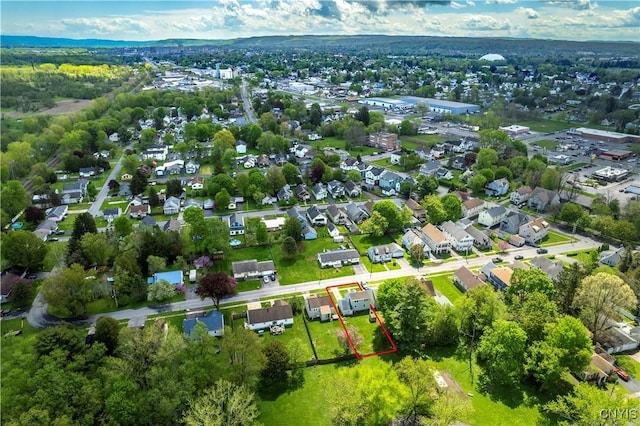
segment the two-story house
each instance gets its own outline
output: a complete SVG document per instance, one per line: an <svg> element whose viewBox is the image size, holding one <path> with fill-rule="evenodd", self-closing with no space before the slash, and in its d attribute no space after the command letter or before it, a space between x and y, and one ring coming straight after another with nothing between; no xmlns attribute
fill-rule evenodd
<svg viewBox="0 0 640 426"><path fill-rule="evenodd" d="M300 221L301 225L304 229L308 224L305 214L300 211L296 206L294 206L287 210L287 216L290 218L296 219Z"/></svg>
<svg viewBox="0 0 640 426"><path fill-rule="evenodd" d="M478 216L478 223L489 228L493 227L499 224L502 220L507 215L507 211L505 207L501 206L495 206L481 212Z"/></svg>
<svg viewBox="0 0 640 426"><path fill-rule="evenodd" d="M295 187L296 198L300 201L307 202L311 200L311 195L308 187L304 184L300 184Z"/></svg>
<svg viewBox="0 0 640 426"><path fill-rule="evenodd" d="M485 205L485 201L479 198L470 198L465 201L463 201L462 206L462 211L463 217L469 217L467 218L473 217L479 214L483 209Z"/></svg>
<svg viewBox="0 0 640 426"><path fill-rule="evenodd" d="M533 190L528 186L522 186L513 191L510 196L510 200L512 204L517 205L522 205L527 202Z"/></svg>
<svg viewBox="0 0 640 426"><path fill-rule="evenodd" d="M532 245L538 245L540 241L548 235L550 227L549 223L543 218L537 218L533 220L520 226L519 233L518 233L523 239L524 237L526 243Z"/></svg>
<svg viewBox="0 0 640 426"><path fill-rule="evenodd" d="M323 183L318 182L312 187L312 191L315 199L319 201L326 199L328 195L327 189Z"/></svg>
<svg viewBox="0 0 640 426"><path fill-rule="evenodd" d="M315 206L311 206L313 207L308 208L306 214L310 224L314 226L325 226L327 223L327 217Z"/></svg>
<svg viewBox="0 0 640 426"><path fill-rule="evenodd" d="M327 190L330 195L334 198L341 198L345 196L345 190L344 186L340 181L336 180L333 180L327 183Z"/></svg>
<svg viewBox="0 0 640 426"><path fill-rule="evenodd" d="M472 224L463 229L466 233L472 236L474 240L473 244L480 249L490 249L492 246L492 242L491 238L487 234L487 233L476 228Z"/></svg>
<svg viewBox="0 0 640 426"><path fill-rule="evenodd" d="M401 161L402 154L403 153L399 150L391 153L390 159L390 163L393 165L399 165Z"/></svg>
<svg viewBox="0 0 640 426"><path fill-rule="evenodd" d="M345 194L350 197L355 198L359 197L362 193L362 191L359 185L350 180L347 180L344 185Z"/></svg>
<svg viewBox="0 0 640 426"><path fill-rule="evenodd" d="M412 212L413 217L415 217L418 221L423 222L426 220L427 213L425 209L416 201L410 198L405 202L405 204Z"/></svg>
<svg viewBox="0 0 640 426"><path fill-rule="evenodd" d="M547 210L549 207L560 203L560 197L558 192L545 189L541 187L536 187L532 192L527 202L527 206L531 209L541 212Z"/></svg>
<svg viewBox="0 0 640 426"><path fill-rule="evenodd" d="M394 258L400 258L404 257L404 250L398 244L394 243L390 243L390 244L374 246L368 248L367 253L368 257L372 263L383 263L391 261Z"/></svg>
<svg viewBox="0 0 640 426"><path fill-rule="evenodd" d="M358 170L358 165L360 164L358 160L352 157L348 157L342 161L340 165L341 170L346 174L348 171L353 170Z"/></svg>
<svg viewBox="0 0 640 426"><path fill-rule="evenodd" d="M409 253L412 246L417 245L423 248L423 252L426 258L430 256L431 250L429 246L426 242L426 238L420 229L410 228L403 235L401 239L402 244Z"/></svg>
<svg viewBox="0 0 640 426"><path fill-rule="evenodd" d="M369 215L364 209L357 205L353 201L346 205L346 213L350 220L357 224L361 223L369 217Z"/></svg>
<svg viewBox="0 0 640 426"><path fill-rule="evenodd" d="M493 181L488 184L485 190L486 195L495 197L499 197L504 195L508 192L509 188L509 181L505 178L500 178L502 179L497 179Z"/></svg>
<svg viewBox="0 0 640 426"><path fill-rule="evenodd" d="M347 214L343 209L339 208L334 204L330 204L326 211L330 219L334 224L341 225L345 224L348 218Z"/></svg>
<svg viewBox="0 0 640 426"><path fill-rule="evenodd" d="M500 221L500 230L510 234L518 234L519 232L520 226L531 221L531 218L527 214L520 212L511 211Z"/></svg>
<svg viewBox="0 0 640 426"><path fill-rule="evenodd" d="M422 228L422 232L424 236L425 243L429 246L431 253L436 254L449 253L450 251L451 245L444 234L432 224L429 223Z"/></svg>
<svg viewBox="0 0 640 426"><path fill-rule="evenodd" d="M291 189L290 185L287 184L279 190L276 195L279 202L280 201L289 202L294 195L292 190Z"/></svg>
<svg viewBox="0 0 640 426"><path fill-rule="evenodd" d="M392 196L399 192L400 183L403 181L403 178L397 174L391 171L387 170L380 175L379 180L379 185L382 191L382 195L388 195Z"/></svg>
<svg viewBox="0 0 640 426"><path fill-rule="evenodd" d="M228 219L228 224L230 232L230 235L243 235L245 232L244 218L241 214L233 213Z"/></svg>
<svg viewBox="0 0 640 426"><path fill-rule="evenodd" d="M445 221L440 227L443 233L453 249L459 252L463 252L467 253L471 250L474 244L474 238L462 229L456 226L453 222L449 221Z"/></svg>

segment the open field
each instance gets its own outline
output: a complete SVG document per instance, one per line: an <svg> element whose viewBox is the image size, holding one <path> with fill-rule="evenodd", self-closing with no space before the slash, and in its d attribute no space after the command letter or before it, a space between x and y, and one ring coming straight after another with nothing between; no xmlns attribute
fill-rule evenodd
<svg viewBox="0 0 640 426"><path fill-rule="evenodd" d="M2 113L5 115L12 118L21 118L30 115L57 115L70 114L86 108L90 105L92 101L84 99L83 100L69 99L56 101L56 106L51 108L35 112L30 112L26 113L15 111L9 111Z"/></svg>
<svg viewBox="0 0 640 426"><path fill-rule="evenodd" d="M444 274L446 275L428 276L425 278L433 280L434 288L448 298L450 302L456 305L463 298L463 293L453 284L452 280L453 274Z"/></svg>

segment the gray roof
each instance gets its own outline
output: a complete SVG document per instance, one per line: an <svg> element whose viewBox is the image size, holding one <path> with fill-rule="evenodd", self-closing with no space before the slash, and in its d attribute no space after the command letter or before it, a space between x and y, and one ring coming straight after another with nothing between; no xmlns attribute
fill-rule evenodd
<svg viewBox="0 0 640 426"><path fill-rule="evenodd" d="M232 270L234 275L239 274L254 273L258 273L271 271L275 270L274 262L270 260L258 262L255 258L251 260L232 262Z"/></svg>
<svg viewBox="0 0 640 426"><path fill-rule="evenodd" d="M293 314L291 306L287 303L283 301L277 301L272 307L256 309L247 311L247 322L250 324L256 324L282 320L293 318Z"/></svg>
<svg viewBox="0 0 640 426"><path fill-rule="evenodd" d="M323 215L317 207L318 206L313 206L309 208L308 207L307 214L312 221L315 218Z"/></svg>
<svg viewBox="0 0 640 426"><path fill-rule="evenodd" d="M349 249L345 250L337 250L324 252L318 254L318 258L321 263L328 263L340 261L344 261L354 259L358 259L359 255L358 251L354 249Z"/></svg>
<svg viewBox="0 0 640 426"><path fill-rule="evenodd" d="M447 221L441 224L441 229L451 235L458 241L470 236L466 231L458 227L451 221Z"/></svg>
<svg viewBox="0 0 640 426"><path fill-rule="evenodd" d="M505 207L501 206L495 206L486 210L488 214L492 217L497 217L505 214L507 210L506 209Z"/></svg>
<svg viewBox="0 0 640 426"><path fill-rule="evenodd" d="M490 238L489 237L486 232L484 232L476 228L472 225L467 226L464 231L468 233L470 235L476 240L480 241L486 239Z"/></svg>

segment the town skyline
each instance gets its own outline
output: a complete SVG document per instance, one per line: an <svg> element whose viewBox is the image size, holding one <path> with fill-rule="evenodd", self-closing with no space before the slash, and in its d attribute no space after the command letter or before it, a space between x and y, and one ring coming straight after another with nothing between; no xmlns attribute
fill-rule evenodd
<svg viewBox="0 0 640 426"><path fill-rule="evenodd" d="M76 39L97 38L112 40L143 41L179 38L220 40L260 36L320 35L364 35L368 34L561 40L574 41L640 41L640 8L635 1L551 0L461 0L457 1L391 0L301 0L291 1L251 0L189 1L180 2L156 1L125 2L102 0L76 1L24 1L4 1L0 4L2 35L12 35L72 38Z"/></svg>

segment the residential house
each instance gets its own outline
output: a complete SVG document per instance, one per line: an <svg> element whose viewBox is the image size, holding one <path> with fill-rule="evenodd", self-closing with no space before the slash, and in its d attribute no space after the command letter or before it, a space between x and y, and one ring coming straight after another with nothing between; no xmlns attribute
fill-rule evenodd
<svg viewBox="0 0 640 426"><path fill-rule="evenodd" d="M236 140L235 146L236 152L239 154L246 154L247 150L247 144L246 142L242 140L238 140L237 142Z"/></svg>
<svg viewBox="0 0 640 426"><path fill-rule="evenodd" d="M512 234L509 239L509 244L510 244L516 247L522 247L525 243L525 242L524 238L523 238L517 234Z"/></svg>
<svg viewBox="0 0 640 426"><path fill-rule="evenodd" d="M329 236L330 236L335 239L335 238L340 236L340 231L334 223L330 222L328 222L327 225L327 229Z"/></svg>
<svg viewBox="0 0 640 426"><path fill-rule="evenodd" d="M426 161L433 160L433 157L431 153L431 149L426 147L421 146L416 148L414 152L418 155L421 159Z"/></svg>
<svg viewBox="0 0 640 426"><path fill-rule="evenodd" d="M369 214L361 207L357 205L353 202L347 203L346 210L347 216L355 223L359 224L369 217Z"/></svg>
<svg viewBox="0 0 640 426"><path fill-rule="evenodd" d="M81 167L83 168L79 168L79 177L84 178L89 178L96 175L97 173L96 168L94 167Z"/></svg>
<svg viewBox="0 0 640 426"><path fill-rule="evenodd" d="M220 312L216 310L212 310L203 315L190 318L183 319L183 332L185 337L191 337L197 323L201 323L205 325L210 336L217 337L223 336L224 332L224 315Z"/></svg>
<svg viewBox="0 0 640 426"><path fill-rule="evenodd" d="M599 258L599 262L603 264L608 265L615 268L622 259L622 257L625 253L625 247L621 247L615 250L606 250L601 252Z"/></svg>
<svg viewBox="0 0 640 426"><path fill-rule="evenodd" d="M357 250L353 249L348 249L344 250L340 250L326 251L318 254L317 257L321 268L332 267L336 268L341 266L358 264L360 260L360 256Z"/></svg>
<svg viewBox="0 0 640 426"><path fill-rule="evenodd" d="M558 261L555 262L543 256L536 256L530 261L531 268L538 269L544 272L551 280L555 280L563 269L563 265L562 262Z"/></svg>
<svg viewBox="0 0 640 426"><path fill-rule="evenodd" d="M169 215L178 214L178 213L180 209L180 199L174 196L171 196L166 199L163 206L163 212L165 215Z"/></svg>
<svg viewBox="0 0 640 426"><path fill-rule="evenodd" d="M470 225L463 229L466 233L472 236L474 240L473 244L480 249L490 249L492 246L492 241L485 231L479 230L472 225Z"/></svg>
<svg viewBox="0 0 640 426"><path fill-rule="evenodd" d="M168 151L168 146L155 146L145 150L141 155L141 160L146 160L150 159L158 161L164 161L167 159Z"/></svg>
<svg viewBox="0 0 640 426"><path fill-rule="evenodd" d="M203 203L203 209L206 210L210 210L214 209L215 205L215 203L213 199L206 199Z"/></svg>
<svg viewBox="0 0 640 426"><path fill-rule="evenodd" d="M164 224L163 229L166 232L176 232L180 233L181 232L182 224L180 220L173 218L171 218Z"/></svg>
<svg viewBox="0 0 640 426"><path fill-rule="evenodd" d="M310 320L316 319L320 319L320 321L330 321L335 313L335 308L329 295L313 295L305 299L305 308L307 315Z"/></svg>
<svg viewBox="0 0 640 426"><path fill-rule="evenodd" d="M0 303L6 303L17 283L27 281L25 278L28 269L22 268L10 268L10 269L3 271L0 276Z"/></svg>
<svg viewBox="0 0 640 426"><path fill-rule="evenodd" d="M317 232L314 228L310 226L303 227L302 234L305 240L312 240L317 239Z"/></svg>
<svg viewBox="0 0 640 426"><path fill-rule="evenodd" d="M352 157L348 157L342 161L340 165L341 170L346 174L348 171L353 170L358 170L359 161L356 159Z"/></svg>
<svg viewBox="0 0 640 426"><path fill-rule="evenodd" d="M309 150L307 147L299 144L295 147L294 152L295 157L300 158L304 158L307 153Z"/></svg>
<svg viewBox="0 0 640 426"><path fill-rule="evenodd" d="M203 208L203 201L197 199L191 198L187 200L186 200L184 204L184 208L185 210L189 208L198 208L202 210Z"/></svg>
<svg viewBox="0 0 640 426"><path fill-rule="evenodd" d="M525 203L529 198L532 193L532 189L528 186L522 186L513 191L510 196L510 200L512 204L517 205L521 205Z"/></svg>
<svg viewBox="0 0 640 426"><path fill-rule="evenodd" d="M78 204L82 202L84 198L84 194L81 192L68 192L60 195L60 200L61 204L69 205L74 204Z"/></svg>
<svg viewBox="0 0 640 426"><path fill-rule="evenodd" d="M451 161L451 167L458 170L466 170L467 166L466 165L465 157L463 156L455 156Z"/></svg>
<svg viewBox="0 0 640 426"><path fill-rule="evenodd" d="M311 195L308 186L305 184L298 184L295 189L296 197L299 201L306 202L310 201L311 199Z"/></svg>
<svg viewBox="0 0 640 426"><path fill-rule="evenodd" d="M243 280L260 278L271 275L275 273L275 266L272 260L258 262L256 259L232 262L232 271L234 279L245 279Z"/></svg>
<svg viewBox="0 0 640 426"><path fill-rule="evenodd" d="M425 243L429 246L431 254L449 253L451 245L444 234L432 224L429 223L422 228L422 232L424 236Z"/></svg>
<svg viewBox="0 0 640 426"><path fill-rule="evenodd" d="M175 271L157 272L147 279L147 284L151 285L152 284L161 280L164 280L175 286L184 285L184 275L182 270L173 270Z"/></svg>
<svg viewBox="0 0 640 426"><path fill-rule="evenodd" d="M325 215L315 205L307 209L306 215L309 220L309 223L315 226L323 226L327 225L327 219Z"/></svg>
<svg viewBox="0 0 640 426"><path fill-rule="evenodd" d="M478 217L478 223L489 228L493 227L499 224L502 220L507 215L507 211L505 207L501 206L495 206L481 212Z"/></svg>
<svg viewBox="0 0 640 426"><path fill-rule="evenodd" d="M117 196L120 197L131 197L132 195L129 182L120 182L120 187L119 187Z"/></svg>
<svg viewBox="0 0 640 426"><path fill-rule="evenodd" d="M437 179L449 180L453 179L453 173L449 170L445 168L441 167L435 171L434 177Z"/></svg>
<svg viewBox="0 0 640 426"><path fill-rule="evenodd" d="M362 206L362 207L369 217L372 215L374 206L375 206L375 201L371 200L367 200Z"/></svg>
<svg viewBox="0 0 640 426"><path fill-rule="evenodd" d="M399 149L398 151L391 152L390 161L392 165L399 165L401 161L402 153Z"/></svg>
<svg viewBox="0 0 640 426"><path fill-rule="evenodd" d="M615 367L611 363L601 356L599 354L593 353L588 367L584 371L577 374L579 379L584 381L595 382L596 385L603 386L615 376Z"/></svg>
<svg viewBox="0 0 640 426"><path fill-rule="evenodd" d="M399 192L400 184L403 180L403 178L397 174L388 170L380 175L379 180L379 185L382 190L383 195L388 195L392 196Z"/></svg>
<svg viewBox="0 0 640 426"><path fill-rule="evenodd" d="M386 151L392 151L400 149L400 142L397 134L393 133L385 132L379 132L369 135L368 140L368 145L381 150Z"/></svg>
<svg viewBox="0 0 640 426"><path fill-rule="evenodd" d="M536 187L532 192L527 202L527 206L531 209L541 212L547 210L551 206L556 205L560 203L560 197L558 192L545 189L541 187Z"/></svg>
<svg viewBox="0 0 640 426"><path fill-rule="evenodd" d="M138 219L142 219L146 217L151 214L151 208L149 204L141 204L139 205L130 205L129 208L129 215L131 218Z"/></svg>
<svg viewBox="0 0 640 426"><path fill-rule="evenodd" d="M155 228L153 227L157 226L157 222L155 218L149 215L146 216L142 218L141 224L150 228Z"/></svg>
<svg viewBox="0 0 640 426"><path fill-rule="evenodd" d="M494 286L495 289L499 291L503 291L511 285L511 278L513 273L513 269L506 267L496 267L489 270L489 274L487 276L487 281Z"/></svg>
<svg viewBox="0 0 640 426"><path fill-rule="evenodd" d="M119 208L108 208L103 210L103 216L106 221L110 224L110 223L122 214L122 209L118 207Z"/></svg>
<svg viewBox="0 0 640 426"><path fill-rule="evenodd" d="M390 261L394 258L402 258L404 255L404 250L398 244L394 243L390 243L390 244L374 246L368 248L367 253L369 258L372 263L384 263Z"/></svg>
<svg viewBox="0 0 640 426"><path fill-rule="evenodd" d="M345 194L350 197L353 198L359 197L362 193L362 191L359 185L350 180L346 180L346 181L344 185Z"/></svg>
<svg viewBox="0 0 640 426"><path fill-rule="evenodd" d="M375 307L376 303L375 296L372 289L366 289L368 290L352 291L346 294L345 298L338 301L338 306L343 316L348 316L353 315L359 312L369 311L371 306Z"/></svg>
<svg viewBox="0 0 640 426"><path fill-rule="evenodd" d="M68 205L61 205L59 206L53 207L46 210L46 219L51 220L55 222L59 222L63 220L66 216L68 212Z"/></svg>
<svg viewBox="0 0 640 426"><path fill-rule="evenodd" d="M326 212L332 222L337 225L341 225L345 224L348 217L346 212L343 209L339 208L334 204L330 204L327 209Z"/></svg>
<svg viewBox="0 0 640 426"><path fill-rule="evenodd" d="M284 327L293 325L294 321L292 308L286 301L278 300L271 307L247 310L245 326L246 328L254 331L267 329L272 326L280 326Z"/></svg>
<svg viewBox="0 0 640 426"><path fill-rule="evenodd" d="M204 187L204 181L202 177L200 176L196 176L189 180L188 185L190 186L192 190L202 190Z"/></svg>
<svg viewBox="0 0 640 426"><path fill-rule="evenodd" d="M340 181L336 180L331 180L327 185L327 190L330 195L335 199L336 198L341 198L345 196L345 190L344 186Z"/></svg>
<svg viewBox="0 0 640 426"><path fill-rule="evenodd" d="M453 249L459 252L463 252L468 253L472 248L474 244L474 237L472 236L462 229L456 226L452 221L446 221L440 225L440 228Z"/></svg>
<svg viewBox="0 0 640 426"><path fill-rule="evenodd" d="M36 227L37 234L41 237L44 236L46 237L51 234L58 231L58 223L55 221L50 219L46 219ZM44 237L43 240L47 240Z"/></svg>
<svg viewBox="0 0 640 426"><path fill-rule="evenodd" d="M471 290L484 284L482 280L465 266L461 266L454 274L453 279L454 284L463 292L467 292Z"/></svg>
<svg viewBox="0 0 640 426"><path fill-rule="evenodd" d="M617 322L610 319L607 319L604 326L604 333L601 334L599 341L610 355L612 354L629 351L635 351L640 344L640 327L629 325L626 321ZM627 316L634 316L628 313Z"/></svg>
<svg viewBox="0 0 640 426"><path fill-rule="evenodd" d="M197 173L200 167L201 166L197 163L191 160L187 162L185 166L185 172L188 174L193 174Z"/></svg>
<svg viewBox="0 0 640 426"><path fill-rule="evenodd" d="M89 182L85 179L80 179L73 183L63 184L62 191L63 194L68 193L75 193L79 192L83 195L86 195L87 187Z"/></svg>
<svg viewBox="0 0 640 426"><path fill-rule="evenodd" d="M257 166L260 167L269 167L271 164L270 158L266 154L262 154L260 155L259 155L256 161Z"/></svg>
<svg viewBox="0 0 640 426"><path fill-rule="evenodd" d="M409 251L413 245L418 245L423 248L423 252L426 257L430 257L430 248L425 241L426 239L423 233L419 230L413 228L409 228L402 237L401 240L402 245Z"/></svg>
<svg viewBox="0 0 640 426"><path fill-rule="evenodd" d="M307 226L307 220L305 214L300 211L296 206L294 206L287 210L287 216L290 218L294 218L299 220L303 228Z"/></svg>
<svg viewBox="0 0 640 426"><path fill-rule="evenodd" d="M290 185L286 184L276 193L278 201L280 201L289 202L294 195L292 190L291 189Z"/></svg>
<svg viewBox="0 0 640 426"><path fill-rule="evenodd" d="M379 185L380 177L385 171L385 169L375 166L373 166L365 172L365 183L370 187Z"/></svg>
<svg viewBox="0 0 640 426"><path fill-rule="evenodd" d="M419 174L427 176L435 176L436 171L442 167L441 161L431 160L425 163L421 164L419 170Z"/></svg>
<svg viewBox="0 0 640 426"><path fill-rule="evenodd" d="M245 233L244 222L244 216L234 213L229 216L228 220L228 224L230 232L230 235L242 235Z"/></svg>
<svg viewBox="0 0 640 426"><path fill-rule="evenodd" d="M261 200L261 204L264 206L268 205L272 205L276 203L278 201L276 197L273 197L269 195L267 195Z"/></svg>
<svg viewBox="0 0 640 426"><path fill-rule="evenodd" d="M519 232L520 226L531 221L531 218L527 215L521 212L509 211L506 217L503 218L500 223L500 230L510 234L516 234Z"/></svg>
<svg viewBox="0 0 640 426"><path fill-rule="evenodd" d="M485 205L485 201L479 198L470 198L465 201L463 201L462 206L462 211L463 217L473 217L479 214L483 209Z"/></svg>
<svg viewBox="0 0 640 426"><path fill-rule="evenodd" d="M518 233L523 239L524 237L526 243L532 245L538 245L541 240L545 238L548 234L550 227L549 223L543 218L538 218L525 224L521 225Z"/></svg>
<svg viewBox="0 0 640 426"><path fill-rule="evenodd" d="M493 181L488 184L485 190L486 195L495 197L499 197L504 195L508 192L509 188L509 181L505 178L501 178Z"/></svg>
<svg viewBox="0 0 640 426"><path fill-rule="evenodd" d="M418 221L423 222L426 220L427 213L425 209L416 201L410 198L405 202L405 205L412 211L413 217L415 217Z"/></svg>
<svg viewBox="0 0 640 426"><path fill-rule="evenodd" d="M320 201L326 198L327 198L328 194L326 188L324 184L320 182L318 182L312 187L312 191L315 199L318 201Z"/></svg>

